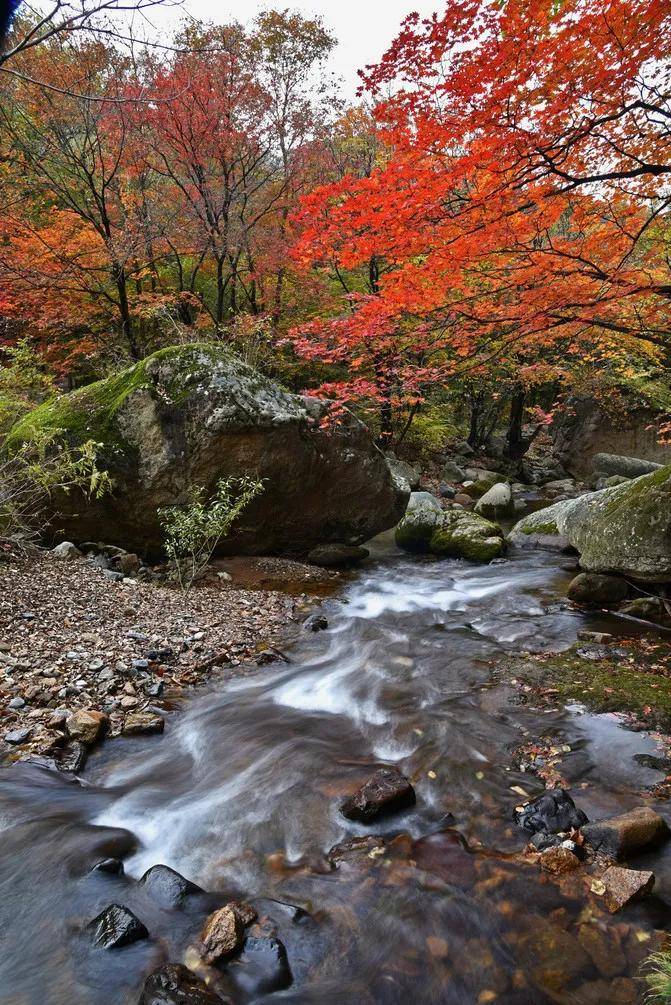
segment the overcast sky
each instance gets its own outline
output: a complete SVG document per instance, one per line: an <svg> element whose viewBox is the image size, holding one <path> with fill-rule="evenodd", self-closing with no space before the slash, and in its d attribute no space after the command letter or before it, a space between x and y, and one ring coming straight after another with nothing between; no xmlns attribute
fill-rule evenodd
<svg viewBox="0 0 671 1005"><path fill-rule="evenodd" d="M250 21L260 10L276 8L296 10L308 15L318 14L340 41L331 60L331 69L343 79L349 96L353 96L358 84L357 69L377 61L397 33L400 24L406 15L416 10L422 16L428 16L435 10L443 10L446 0L342 0L263 0L185 0L182 10L196 18L221 23L233 19L243 22ZM154 22L182 18L164 9L160 16L152 15Z"/></svg>

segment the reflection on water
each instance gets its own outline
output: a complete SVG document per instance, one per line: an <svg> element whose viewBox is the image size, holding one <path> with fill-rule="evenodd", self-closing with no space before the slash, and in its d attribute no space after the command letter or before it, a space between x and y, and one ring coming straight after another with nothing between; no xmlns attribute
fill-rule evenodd
<svg viewBox="0 0 671 1005"><path fill-rule="evenodd" d="M5 828L0 853L1 1002L13 1005L116 1005L136 1001L143 976L162 959L180 960L203 920L203 905L171 913L152 905L132 879L157 862L169 864L211 892L255 897L261 913L269 915L288 951L294 981L288 991L261 993L231 967L223 979L236 1001L405 1003L409 993L418 1003L583 1003L638 1000L638 986L630 979L651 945L649 933L664 922L667 860L654 857L659 895L612 920L585 893L577 877L559 886L511 857L525 845L510 819L520 785L533 796L541 783L511 769L510 750L526 737L551 732L573 748L563 766L586 813L597 817L639 802L635 787L657 781L658 774L632 760L634 754L650 752L651 740L622 730L614 719L581 715L579 708L545 713L507 703L505 687L492 685L490 663L503 652L560 648L573 642L581 617L558 605L563 574L555 571L556 557L528 554L486 567L416 560L382 550L326 609L330 629L308 634L291 650L292 662L202 693L168 725L163 738L114 741L91 760L83 786L27 765L5 769L0 794L0 817ZM339 801L381 763L396 763L416 784L417 806L370 828L348 822L338 814ZM114 953L91 951L80 927L112 900L129 905L147 925L154 940ZM325 855L335 843L372 832L386 839L376 852L349 854L333 872ZM86 875L92 862L118 845L126 861L127 879ZM305 908L300 925L287 903Z"/></svg>

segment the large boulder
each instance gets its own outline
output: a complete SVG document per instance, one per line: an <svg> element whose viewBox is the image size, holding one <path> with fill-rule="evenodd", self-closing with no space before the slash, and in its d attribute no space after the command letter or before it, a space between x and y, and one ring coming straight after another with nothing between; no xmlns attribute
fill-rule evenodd
<svg viewBox="0 0 671 1005"><path fill-rule="evenodd" d="M620 573L642 581L665 582L671 580L671 465L619 485L560 502L523 518L515 526L510 536L512 543L539 533L558 538L574 547L580 554L580 565L585 571Z"/></svg>
<svg viewBox="0 0 671 1005"><path fill-rule="evenodd" d="M474 507L475 513L487 518L496 519L513 515L515 508L511 488L508 483L502 482L494 485L481 497Z"/></svg>
<svg viewBox="0 0 671 1005"><path fill-rule="evenodd" d="M596 453L592 460L592 471L594 479L605 478L617 476L629 479L653 472L660 469L662 465L653 461L634 457L604 453Z"/></svg>
<svg viewBox="0 0 671 1005"><path fill-rule="evenodd" d="M100 500L86 500L78 493L57 499L58 517L53 528L72 541L100 540L145 552L160 552L163 540L157 509L185 501L193 485L212 493L220 477L250 475L264 480L264 490L240 517L221 549L230 552L307 552L318 543L359 543L394 525L403 513L408 499L407 483L393 476L383 454L375 447L365 425L348 412L335 424L323 423L328 409L322 401L292 394L237 359L223 347L206 343L165 348L121 373L45 403L22 420L12 431L10 448L30 439L39 430L61 431L72 445L92 439L100 443L99 458L114 480L114 491Z"/></svg>
<svg viewBox="0 0 671 1005"><path fill-rule="evenodd" d="M486 562L502 555L505 545L501 529L495 524L474 513L454 507L443 510L436 498L427 492L412 493L406 513L395 530L396 544L406 551L418 553L429 553L444 557L464 558L474 561Z"/></svg>

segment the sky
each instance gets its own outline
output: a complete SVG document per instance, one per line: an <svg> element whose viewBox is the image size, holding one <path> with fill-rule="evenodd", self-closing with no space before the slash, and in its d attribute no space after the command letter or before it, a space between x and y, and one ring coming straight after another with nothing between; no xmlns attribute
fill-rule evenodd
<svg viewBox="0 0 671 1005"><path fill-rule="evenodd" d="M339 41L330 63L330 69L343 79L345 92L350 97L354 97L358 84L357 69L378 61L397 33L400 23L409 13L416 11L422 16L428 16L436 10L444 9L445 0L353 0L264 0L184 0L183 11L198 19L222 23L231 19L247 23L262 9L289 9L312 16L318 14ZM180 9L175 8L170 12L164 10L159 20L179 18L175 12Z"/></svg>

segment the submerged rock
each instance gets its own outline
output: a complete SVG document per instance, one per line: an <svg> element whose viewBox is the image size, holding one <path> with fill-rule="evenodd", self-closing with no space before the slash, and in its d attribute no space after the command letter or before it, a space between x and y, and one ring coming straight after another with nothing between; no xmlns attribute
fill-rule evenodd
<svg viewBox="0 0 671 1005"><path fill-rule="evenodd" d="M205 893L202 889L168 866L161 864L157 864L144 873L139 882L155 900L163 906L169 908L178 908L189 895Z"/></svg>
<svg viewBox="0 0 671 1005"><path fill-rule="evenodd" d="M369 553L368 549L359 546L334 543L332 544L321 544L310 550L307 556L307 561L313 564L324 567L336 567L356 564L368 557Z"/></svg>
<svg viewBox="0 0 671 1005"><path fill-rule="evenodd" d="M605 887L606 902L611 913L615 913L634 901L641 899L651 892L655 883L655 875L650 871L639 871L616 866L612 866L606 870L601 879Z"/></svg>
<svg viewBox="0 0 671 1005"><path fill-rule="evenodd" d="M148 938L149 934L145 926L129 909L122 905L112 904L103 910L87 927L96 946L105 949L118 948Z"/></svg>
<svg viewBox="0 0 671 1005"><path fill-rule="evenodd" d="M102 444L98 459L114 480L114 490L98 501L74 492L54 496L60 530L75 542L97 538L145 553L160 552L164 542L158 514L159 508L185 502L193 486L203 486L208 495L224 477L253 476L264 480L264 490L241 515L222 545L229 553L306 552L318 544L341 542L357 544L398 523L408 498L407 483L394 478L382 452L376 448L365 424L346 411L338 423L324 428L327 405L322 401L292 394L236 358L219 344L188 344L160 350L121 373L43 403L12 429L10 449L46 431L60 430L71 445L92 439Z"/></svg>
<svg viewBox="0 0 671 1005"><path fill-rule="evenodd" d="M514 814L517 824L528 833L533 834L540 832L547 834L553 834L565 832L582 827L589 821L584 812L576 807L569 793L563 789L551 789L543 793L536 799L517 808Z"/></svg>
<svg viewBox="0 0 671 1005"><path fill-rule="evenodd" d="M581 573L572 580L567 589L567 598L576 603L597 606L612 606L616 605L626 598L629 588L625 580L621 578L598 573Z"/></svg>
<svg viewBox="0 0 671 1005"><path fill-rule="evenodd" d="M254 996L268 994L288 988L292 984L293 978L284 944L276 937L259 937L250 935L245 941L240 961L240 970L236 968L234 975L238 982L248 993L253 992Z"/></svg>
<svg viewBox="0 0 671 1005"><path fill-rule="evenodd" d="M146 979L138 1005L224 1005L224 1000L212 991L208 987L201 979L186 967L180 964L169 964L149 975Z"/></svg>
<svg viewBox="0 0 671 1005"><path fill-rule="evenodd" d="M626 813L594 822L584 827L582 832L587 843L595 849L615 858L624 858L666 841L671 835L671 831L665 820L649 806L641 806Z"/></svg>
<svg viewBox="0 0 671 1005"><path fill-rule="evenodd" d="M550 527L580 553L580 564L584 571L620 573L642 581L663 582L671 580L671 464L653 472L620 485L559 502L517 522L509 538L517 544L521 535L539 532L540 526Z"/></svg>
<svg viewBox="0 0 671 1005"><path fill-rule="evenodd" d="M390 767L378 770L351 796L341 805L341 813L349 819L365 823L369 823L380 817L415 805L416 797L414 789L410 782L398 769Z"/></svg>

